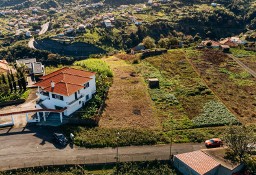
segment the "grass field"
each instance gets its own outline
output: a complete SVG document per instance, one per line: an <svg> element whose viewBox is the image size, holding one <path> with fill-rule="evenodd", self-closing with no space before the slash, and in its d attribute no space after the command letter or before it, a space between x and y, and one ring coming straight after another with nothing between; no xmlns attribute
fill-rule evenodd
<svg viewBox="0 0 256 175"><path fill-rule="evenodd" d="M246 66L255 71L256 71L256 52L250 51L246 51L242 49L238 49L232 48L234 49L231 49L232 54L238 58L239 58L239 60L243 62Z"/></svg>
<svg viewBox="0 0 256 175"><path fill-rule="evenodd" d="M227 124L231 122L235 123L236 120L219 100L215 97L211 91L197 74L186 58L183 50L174 50L166 54L145 59L135 66L138 71L145 79L146 82L148 78L158 78L160 82L160 89L148 89L157 110L157 113L162 123L165 130L170 130L171 125L176 129L183 129L206 126L219 126ZM211 107L211 111L206 110L209 106L215 104L222 106L223 111L218 108Z"/></svg>
<svg viewBox="0 0 256 175"><path fill-rule="evenodd" d="M136 74L135 68L131 65L122 60L115 57L110 57L104 59L106 63L110 66L114 74L113 83L110 89L109 88L108 98L106 101L106 107L104 112L100 121L100 127L107 128L149 128L154 130L161 129L161 126L156 115L154 107L147 90L147 86L144 81L143 78Z"/></svg>
<svg viewBox="0 0 256 175"><path fill-rule="evenodd" d="M216 51L208 51L197 53L194 51L187 51L187 55L191 62L202 78L207 84L217 97L231 110L233 114L239 117L240 121L244 123L254 123L256 120L256 79L246 72L236 62L224 55L220 56Z"/></svg>

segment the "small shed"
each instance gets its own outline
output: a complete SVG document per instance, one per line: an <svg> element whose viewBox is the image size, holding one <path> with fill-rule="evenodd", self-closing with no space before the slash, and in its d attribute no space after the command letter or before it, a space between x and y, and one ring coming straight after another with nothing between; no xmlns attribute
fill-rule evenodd
<svg viewBox="0 0 256 175"><path fill-rule="evenodd" d="M230 50L230 46L226 45L220 45L220 48L223 52L228 53Z"/></svg>
<svg viewBox="0 0 256 175"><path fill-rule="evenodd" d="M158 78L150 78L149 80L148 78L148 83L150 88L152 89L155 88L159 88L160 86L159 87L159 82Z"/></svg>
<svg viewBox="0 0 256 175"><path fill-rule="evenodd" d="M203 152L199 150L200 151L196 151L187 153L179 154L174 156L174 165L182 174L187 175L217 175L218 173L218 168L220 165L220 163Z"/></svg>

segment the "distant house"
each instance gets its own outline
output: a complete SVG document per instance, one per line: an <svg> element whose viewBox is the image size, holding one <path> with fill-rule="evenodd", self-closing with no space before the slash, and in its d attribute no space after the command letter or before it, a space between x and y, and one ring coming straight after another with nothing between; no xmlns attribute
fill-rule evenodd
<svg viewBox="0 0 256 175"><path fill-rule="evenodd" d="M78 30L81 31L85 31L85 25L81 24L79 25L78 26Z"/></svg>
<svg viewBox="0 0 256 175"><path fill-rule="evenodd" d="M220 47L220 43L216 41L210 40L204 40L206 41L202 41L200 45L201 45L208 48L219 48Z"/></svg>
<svg viewBox="0 0 256 175"><path fill-rule="evenodd" d="M26 31L25 36L28 37L32 37L32 35L30 31Z"/></svg>
<svg viewBox="0 0 256 175"><path fill-rule="evenodd" d="M111 27L112 27L112 25L111 21L107 19L108 20L104 20L105 27L108 27L106 28Z"/></svg>
<svg viewBox="0 0 256 175"><path fill-rule="evenodd" d="M44 67L41 62L37 62L36 59L37 58L31 58L27 59L23 59L17 60L16 61L17 66L25 66L26 68L27 73L30 75L36 76L40 76L44 75L45 72Z"/></svg>
<svg viewBox="0 0 256 175"><path fill-rule="evenodd" d="M211 3L212 8L213 7L216 7L217 5L217 3Z"/></svg>
<svg viewBox="0 0 256 175"><path fill-rule="evenodd" d="M224 52L228 53L230 51L230 47L227 45L220 45L220 49Z"/></svg>
<svg viewBox="0 0 256 175"><path fill-rule="evenodd" d="M140 44L136 46L131 49L131 54L134 54L140 51L146 50L145 49L145 45L144 47L143 43L140 43Z"/></svg>
<svg viewBox="0 0 256 175"><path fill-rule="evenodd" d="M196 151L180 154L174 155L174 166L184 175L231 175L240 171L241 171L244 166L243 164L234 164L230 163L219 157L214 155L215 153L213 152L217 152L217 154L221 154L218 152L224 153L223 148L215 148L217 149L207 150L202 150Z"/></svg>
<svg viewBox="0 0 256 175"><path fill-rule="evenodd" d="M69 28L65 30L65 33L66 35L71 34L76 31L75 30L74 28Z"/></svg>
<svg viewBox="0 0 256 175"><path fill-rule="evenodd" d="M148 3L147 1L148 5L152 5L153 4L153 0L148 0Z"/></svg>
<svg viewBox="0 0 256 175"><path fill-rule="evenodd" d="M66 109L62 115L69 116L82 107L87 102L91 99L94 93L96 92L95 73L66 67L49 74L41 77L41 81L37 82L34 86L38 86L38 94L40 99L35 107L39 109L45 108L50 109Z"/></svg>
<svg viewBox="0 0 256 175"><path fill-rule="evenodd" d="M231 38L227 38L219 42L221 45L227 45L232 48L236 47L239 45L237 43L231 40Z"/></svg>
<svg viewBox="0 0 256 175"><path fill-rule="evenodd" d="M231 37L230 40L231 41L237 44L244 44L247 42L242 40L238 37Z"/></svg>
<svg viewBox="0 0 256 175"><path fill-rule="evenodd" d="M68 24L64 24L64 28L70 28L70 25Z"/></svg>

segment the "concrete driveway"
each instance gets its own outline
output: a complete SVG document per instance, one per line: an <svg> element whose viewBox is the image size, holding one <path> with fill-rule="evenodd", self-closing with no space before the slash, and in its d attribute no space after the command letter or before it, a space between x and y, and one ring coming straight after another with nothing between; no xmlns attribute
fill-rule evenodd
<svg viewBox="0 0 256 175"><path fill-rule="evenodd" d="M52 133L58 131L54 128L48 127L31 126L26 128L12 129L8 128L0 130L0 170L5 170L19 168L48 165L73 164L85 164L114 162L116 161L117 149L115 148L90 149L82 148L71 145L69 145L64 148L57 145L53 140ZM123 147L119 148L119 161L136 161L153 160L157 159L162 160L168 159L170 154L170 145L158 145L154 146L137 146ZM173 144L172 149L172 154L187 152L204 148L204 144L190 143L188 144Z"/></svg>

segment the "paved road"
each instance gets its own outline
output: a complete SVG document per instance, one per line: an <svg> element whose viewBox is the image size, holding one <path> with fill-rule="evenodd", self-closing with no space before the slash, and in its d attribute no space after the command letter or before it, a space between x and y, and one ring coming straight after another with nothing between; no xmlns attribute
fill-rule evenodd
<svg viewBox="0 0 256 175"><path fill-rule="evenodd" d="M46 23L41 26L41 32L40 30L39 35L41 35L47 32L49 27L50 22L49 24L49 22Z"/></svg>
<svg viewBox="0 0 256 175"><path fill-rule="evenodd" d="M85 164L115 162L117 148L88 149L77 147L73 147L69 144L66 148L61 148L52 141L52 133L57 131L53 128L38 127L32 126L26 128L8 130L8 128L0 131L0 170L6 170L10 169L46 165L71 164ZM155 146L139 146L123 147L119 148L119 157L120 161L134 161L153 160L157 159L162 160L168 160L170 148L169 145L157 145ZM173 144L172 151L173 154L187 152L204 148L204 144Z"/></svg>
<svg viewBox="0 0 256 175"><path fill-rule="evenodd" d="M256 78L256 72L251 69L248 67L243 63L236 57L231 54L229 54L227 55L235 61L249 73L254 77Z"/></svg>
<svg viewBox="0 0 256 175"><path fill-rule="evenodd" d="M49 26L50 22L48 22L46 23L41 26L41 31L40 29L39 35L42 35L48 31ZM36 49L34 46L35 39L34 38L34 37L30 39L28 43L28 47L34 49Z"/></svg>

